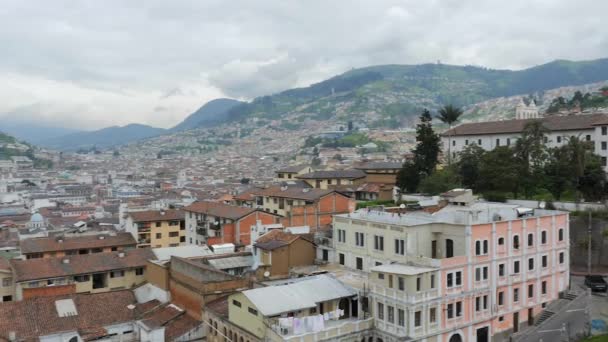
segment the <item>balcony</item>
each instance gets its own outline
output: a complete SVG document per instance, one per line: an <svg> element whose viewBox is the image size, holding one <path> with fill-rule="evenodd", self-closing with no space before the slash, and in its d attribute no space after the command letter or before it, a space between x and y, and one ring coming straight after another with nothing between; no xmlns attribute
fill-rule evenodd
<svg viewBox="0 0 608 342"><path fill-rule="evenodd" d="M281 329L277 324L270 329L268 335L270 341L313 341L337 339L339 336L343 336L372 329L373 323L373 318L364 319L352 318L336 320L330 320L324 321L324 328L315 332L306 332L298 334L294 334L293 329Z"/></svg>

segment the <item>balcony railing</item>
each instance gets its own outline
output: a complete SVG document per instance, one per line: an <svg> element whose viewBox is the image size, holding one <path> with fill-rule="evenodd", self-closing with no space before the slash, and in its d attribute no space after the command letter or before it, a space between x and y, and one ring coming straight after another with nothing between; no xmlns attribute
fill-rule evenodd
<svg viewBox="0 0 608 342"><path fill-rule="evenodd" d="M292 329L283 330L277 326L272 329L268 329L268 336L270 341L299 341L304 340L311 341L328 340L336 338L341 335L345 335L368 330L372 328L373 322L373 318L362 319L354 318L350 318L348 319L324 321L324 328L315 332L306 332L298 334L294 334Z"/></svg>

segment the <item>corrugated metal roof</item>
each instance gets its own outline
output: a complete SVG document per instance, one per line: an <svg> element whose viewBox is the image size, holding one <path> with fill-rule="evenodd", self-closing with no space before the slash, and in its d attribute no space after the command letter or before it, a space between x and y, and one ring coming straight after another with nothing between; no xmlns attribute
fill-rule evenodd
<svg viewBox="0 0 608 342"><path fill-rule="evenodd" d="M253 265L254 261L252 256L236 256L234 257L220 258L216 259L212 259L208 260L209 264L215 268L222 270L236 268L250 267Z"/></svg>
<svg viewBox="0 0 608 342"><path fill-rule="evenodd" d="M272 286L244 291L243 293L256 307L264 316L272 316L287 312L316 307L317 303L352 296L356 294L355 290L343 284L339 281L327 275L320 275L291 284L279 286Z"/></svg>

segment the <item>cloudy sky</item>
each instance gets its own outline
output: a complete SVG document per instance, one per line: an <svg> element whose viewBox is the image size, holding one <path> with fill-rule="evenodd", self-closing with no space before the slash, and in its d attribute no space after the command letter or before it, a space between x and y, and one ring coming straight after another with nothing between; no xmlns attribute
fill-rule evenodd
<svg viewBox="0 0 608 342"><path fill-rule="evenodd" d="M0 122L8 117L83 129L90 129L136 122L162 127L173 126L208 100L219 97L247 99L318 81L355 67L389 63L410 64L440 61L444 63L482 65L487 67L519 69L558 59L580 60L608 57L608 38L602 20L608 10L608 2L595 0L491 1L470 0L402 1L377 0L357 1L304 0L300 1L204 0L86 1L44 1L2 0L0 7Z"/></svg>

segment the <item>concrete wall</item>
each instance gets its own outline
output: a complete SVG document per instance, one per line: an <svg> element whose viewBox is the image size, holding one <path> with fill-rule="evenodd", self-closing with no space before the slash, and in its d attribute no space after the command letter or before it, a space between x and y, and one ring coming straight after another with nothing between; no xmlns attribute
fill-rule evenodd
<svg viewBox="0 0 608 342"><path fill-rule="evenodd" d="M11 301L15 300L15 286L12 275L13 272L0 270L0 302L9 301L9 295Z"/></svg>

